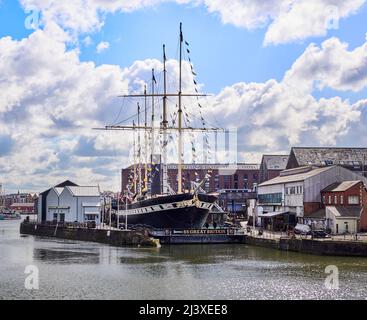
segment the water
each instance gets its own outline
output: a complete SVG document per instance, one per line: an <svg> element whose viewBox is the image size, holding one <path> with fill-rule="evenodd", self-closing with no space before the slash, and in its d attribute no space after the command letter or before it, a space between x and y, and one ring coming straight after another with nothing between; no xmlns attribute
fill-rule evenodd
<svg viewBox="0 0 367 320"><path fill-rule="evenodd" d="M19 235L19 221L0 221L0 299L236 299L367 299L367 258L323 257L284 252L263 248L244 245L205 245L175 246L158 248L118 248L96 243L79 242ZM329 265L336 265L340 272L340 286L338 290L327 290L324 284L326 276L324 268ZM26 275L24 272L27 265L36 265L39 270L39 290L26 290L24 284Z"/></svg>

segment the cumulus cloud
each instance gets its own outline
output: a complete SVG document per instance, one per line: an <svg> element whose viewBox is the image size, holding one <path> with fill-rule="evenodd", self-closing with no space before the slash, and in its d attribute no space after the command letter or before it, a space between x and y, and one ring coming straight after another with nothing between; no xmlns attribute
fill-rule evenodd
<svg viewBox="0 0 367 320"><path fill-rule="evenodd" d="M348 43L342 43L338 38L332 38L323 42L320 48L314 44L309 45L303 54L297 60L292 67L287 73L284 81L291 85L292 83L296 84L297 88L307 92L311 91L314 84L318 90L327 87L337 90L346 91L348 90L358 92L367 86L367 42L351 51L348 50Z"/></svg>
<svg viewBox="0 0 367 320"><path fill-rule="evenodd" d="M108 42L102 41L104 42L101 42L98 44L96 49L97 53L101 53L106 50L110 47L110 43Z"/></svg>
<svg viewBox="0 0 367 320"><path fill-rule="evenodd" d="M118 170L130 162L132 136L121 132L92 131L92 127L99 127L109 124L116 124L136 113L136 101L115 98L121 94L142 92L145 84L150 85L152 68L156 70L157 87L162 89L162 63L154 59L134 62L131 66L123 69L115 65L96 65L92 62L81 62L78 50L69 48L66 44L70 38L69 33L55 23L49 21L42 30L37 30L25 39L17 40L8 37L0 38L0 90L2 94L0 102L0 143L3 147L0 157L0 175L4 183L37 191L68 178L85 184L100 183L103 188L118 188ZM334 145L341 141L346 145L360 142L356 133L364 134L366 127L366 101L362 100L353 104L338 97L327 99L316 99L312 94L315 89L328 87L341 90L358 90L365 87L365 44L351 51L335 37L324 42L319 48L311 44L296 61L281 81L271 79L263 83L238 83L227 87L212 97L203 100L203 112L208 119L217 118L221 126L238 128L238 141L240 153L248 162L264 152L287 152L291 145ZM169 79L169 91L177 91L178 62L170 59L167 63ZM187 92L193 92L192 77L189 65L185 62L183 88ZM187 112L199 117L196 99L185 99L184 104ZM170 114L174 115L177 101L171 98L169 104ZM157 112L158 122L161 115Z"/></svg>
<svg viewBox="0 0 367 320"><path fill-rule="evenodd" d="M44 23L52 21L57 23L63 28L71 31L76 34L97 31L104 25L104 20L107 13L127 12L150 6L154 6L166 2L174 2L182 4L204 5L208 11L218 15L223 23L230 24L248 29L261 28L267 28L264 44L280 44L295 41L301 41L309 37L327 35L328 29L338 28L339 20L350 16L359 10L366 0L269 0L265 1L251 0L233 0L229 1L217 0L115 0L108 1L94 0L75 0L71 1L43 0L20 0L24 8L37 8L42 11L42 19Z"/></svg>

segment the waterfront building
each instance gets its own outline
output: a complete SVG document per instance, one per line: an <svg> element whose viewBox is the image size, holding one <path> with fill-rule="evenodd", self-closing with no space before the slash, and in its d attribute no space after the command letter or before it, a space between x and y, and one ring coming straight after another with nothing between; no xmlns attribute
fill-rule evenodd
<svg viewBox="0 0 367 320"><path fill-rule="evenodd" d="M337 234L347 232L355 233L356 232L367 231L367 192L366 187L362 181L344 181L342 182L338 182L331 185L321 191L322 201L323 206L326 208L325 215L328 227L332 230L332 232Z"/></svg>
<svg viewBox="0 0 367 320"><path fill-rule="evenodd" d="M41 193L37 202L38 210L38 222L45 222L49 221L58 222L81 222L94 222L98 225L100 222L101 210L101 204L100 191L98 186L79 186L69 181L66 181Z"/></svg>
<svg viewBox="0 0 367 320"><path fill-rule="evenodd" d="M291 213L295 214L299 221L303 222L303 220L311 217L313 213L317 212L322 208L321 197L321 191L336 182L349 181L361 181L366 185L367 179L358 174L339 165L335 166L319 167L307 166L294 169L284 170L278 177L260 184L258 188L258 206L262 208L264 214L280 214Z"/></svg>
<svg viewBox="0 0 367 320"><path fill-rule="evenodd" d="M286 169L287 163L288 163L289 155L264 155L263 154L262 159L260 166L260 170L259 177L260 183L270 180L280 175L280 172Z"/></svg>
<svg viewBox="0 0 367 320"><path fill-rule="evenodd" d="M32 203L15 203L10 206L10 210L13 211L17 212L21 214L34 214L35 212L35 206L34 202L30 202Z"/></svg>
<svg viewBox="0 0 367 320"><path fill-rule="evenodd" d="M352 171L356 172L361 175L367 176L367 148L340 148L332 147L328 148L320 147L292 147L286 169L291 169L299 167L311 165L320 167L327 166L339 165Z"/></svg>

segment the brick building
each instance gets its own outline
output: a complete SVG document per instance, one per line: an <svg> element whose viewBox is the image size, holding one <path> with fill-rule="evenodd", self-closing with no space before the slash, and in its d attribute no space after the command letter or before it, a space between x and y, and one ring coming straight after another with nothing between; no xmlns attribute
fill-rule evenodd
<svg viewBox="0 0 367 320"><path fill-rule="evenodd" d="M326 217L331 221L331 226L330 226L334 233L342 233L346 231L352 232L367 231L367 191L363 181L345 181L343 182L338 182L331 185L321 191L322 203L323 207L326 207Z"/></svg>
<svg viewBox="0 0 367 320"><path fill-rule="evenodd" d="M191 181L200 182L209 171L211 177L204 187L206 192L217 192L220 190L245 190L250 192L256 189L259 182L259 172L260 166L257 164L238 164L232 167L232 166L217 164L185 164L183 167L182 182L183 180L183 188L188 191L191 187ZM173 190L177 191L178 187L177 180L178 166L175 164L168 164L168 181ZM122 170L122 190L125 190L129 180L129 176L133 175L133 166L131 166ZM142 175L144 178L144 168L142 168Z"/></svg>
<svg viewBox="0 0 367 320"><path fill-rule="evenodd" d="M280 172L286 169L287 163L288 163L289 155L263 155L262 160L260 166L260 183L270 180L280 175Z"/></svg>
<svg viewBox="0 0 367 320"><path fill-rule="evenodd" d="M291 169L311 165L320 167L327 166L339 165L366 177L367 177L367 148L338 148L330 147L332 148L314 147L292 147L286 169Z"/></svg>

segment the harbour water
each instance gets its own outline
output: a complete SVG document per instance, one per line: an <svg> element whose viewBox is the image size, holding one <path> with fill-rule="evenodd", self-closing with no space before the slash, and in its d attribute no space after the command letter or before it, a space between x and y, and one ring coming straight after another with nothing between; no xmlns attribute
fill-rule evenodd
<svg viewBox="0 0 367 320"><path fill-rule="evenodd" d="M67 241L63 240L19 235L19 221L0 221L0 299L230 299L367 299L367 258L324 257L286 252L244 245L204 245L164 246L160 248L119 248L96 243ZM27 290L24 284L26 276L25 269L29 265L37 266L39 272L39 290ZM325 268L330 265L336 265L339 270L339 289L326 289L325 284L326 275Z"/></svg>

